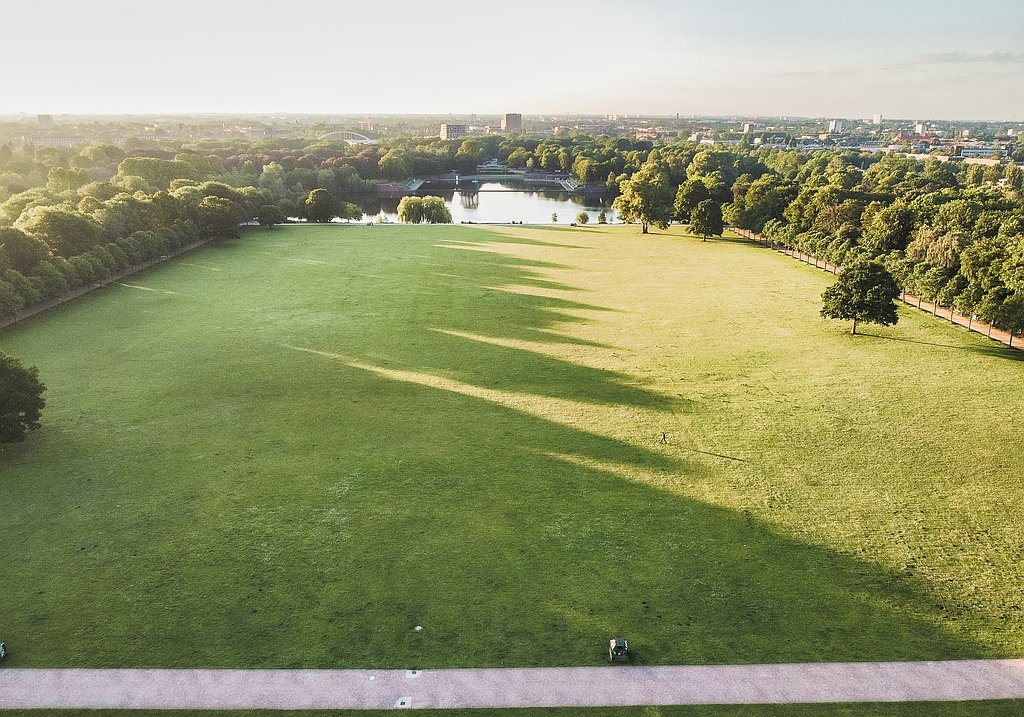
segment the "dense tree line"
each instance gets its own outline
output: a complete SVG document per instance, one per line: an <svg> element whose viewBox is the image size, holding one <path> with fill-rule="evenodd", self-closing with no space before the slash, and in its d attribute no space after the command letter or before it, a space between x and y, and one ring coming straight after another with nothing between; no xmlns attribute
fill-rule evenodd
<svg viewBox="0 0 1024 717"><path fill-rule="evenodd" d="M15 194L0 205L0 316L11 314L26 306L63 295L76 287L98 282L205 238L237 236L240 223L257 217L272 200L262 191L252 187L237 188L218 182L174 179L158 190L140 176L119 174L106 181L75 182L76 187L66 187L66 173L56 169L49 175L62 175L60 180Z"/></svg>
<svg viewBox="0 0 1024 717"><path fill-rule="evenodd" d="M203 239L238 236L240 224L253 221L269 227L290 216L323 222L335 217L361 218L360 208L319 187L298 197L277 184L279 171L272 165L255 177L244 177L219 156L151 148L128 152L117 147L89 145L77 151L33 147L17 153L0 146L0 296L0 317L10 315L25 307L63 295L76 288L104 280Z"/></svg>
<svg viewBox="0 0 1024 717"><path fill-rule="evenodd" d="M1024 211L1020 195L1024 173L1012 162L991 166L919 161L900 155L760 149L744 144L724 148L677 140L664 143L564 132L554 136L488 135L449 140L427 137L396 137L368 147L330 140L275 139L196 142L130 142L121 147L94 144L76 149L28 148L17 152L0 145L0 313L107 273L206 236L233 233L239 221L253 219L270 226L288 216L318 221L359 215L354 200L381 182L469 169L492 158L518 168L563 172L589 183L603 183L616 194L623 217L658 226L673 220L689 223L712 237L720 221L759 232L837 264L860 258L881 260L905 290L1017 331L1024 309Z"/></svg>
<svg viewBox="0 0 1024 717"><path fill-rule="evenodd" d="M949 163L933 157L923 161L896 154L864 154L853 152L805 152L771 149L704 147L676 141L651 152L636 173L618 182L621 194L614 203L625 220L664 227L670 219L689 223L693 232L705 238L720 233L722 223L761 232L773 240L839 265L878 260L905 291L980 319L1017 335L1024 334L1024 171L1012 161L989 164Z"/></svg>
<svg viewBox="0 0 1024 717"><path fill-rule="evenodd" d="M110 277L202 239L237 236L240 223L255 221L267 227L292 217L314 221L362 217L353 199L374 189L374 183L472 169L492 158L515 168L564 173L584 182L606 184L624 220L664 227L672 220L686 222L703 239L721 233L723 223L749 229L835 264L883 266L902 289L1021 335L1024 330L1024 171L1011 161L990 165L920 161L900 155L760 149L744 144L726 148L677 140L661 143L567 132L548 137L517 135L473 136L453 141L419 137L395 137L375 146L295 139L212 142L126 142L124 146L90 145L71 149L0 146L0 317ZM437 202L406 200L402 215L406 221L445 221ZM842 304L838 296L826 307L831 315L864 320L863 307ZM30 405L22 426L32 428L39 422ZM1024 157L1024 143L1013 154Z"/></svg>
<svg viewBox="0 0 1024 717"><path fill-rule="evenodd" d="M848 264L861 259L877 259L889 270L902 289L926 300L975 316L1017 335L1024 331L1024 204L1021 193L1021 169L1015 165L953 165L930 159L923 162L890 154L861 170L859 156L837 155L805 159L793 178L769 175L751 183L745 192L734 189L735 201L726 209L734 223L835 264ZM772 190L750 197L759 182L770 182Z"/></svg>

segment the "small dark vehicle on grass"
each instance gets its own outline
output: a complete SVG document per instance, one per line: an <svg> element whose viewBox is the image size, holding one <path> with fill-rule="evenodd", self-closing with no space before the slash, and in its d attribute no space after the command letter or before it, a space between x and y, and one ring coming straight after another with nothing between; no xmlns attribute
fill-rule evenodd
<svg viewBox="0 0 1024 717"><path fill-rule="evenodd" d="M625 663L629 662L629 651L628 642L624 639L616 638L609 641L609 657L611 662L618 662Z"/></svg>

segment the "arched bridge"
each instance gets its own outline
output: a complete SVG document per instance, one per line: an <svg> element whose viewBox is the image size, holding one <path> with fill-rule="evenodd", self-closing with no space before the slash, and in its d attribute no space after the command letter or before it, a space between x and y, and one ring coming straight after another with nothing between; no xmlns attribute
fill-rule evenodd
<svg viewBox="0 0 1024 717"><path fill-rule="evenodd" d="M379 140L373 139L360 133L349 130L339 130L326 133L319 136L318 139L337 137L345 141L350 144L378 144Z"/></svg>

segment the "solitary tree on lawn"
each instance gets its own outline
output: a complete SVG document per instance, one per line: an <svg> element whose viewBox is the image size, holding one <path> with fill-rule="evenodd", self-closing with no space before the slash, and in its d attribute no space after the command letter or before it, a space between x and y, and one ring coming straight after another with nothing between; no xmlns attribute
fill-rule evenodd
<svg viewBox="0 0 1024 717"><path fill-rule="evenodd" d="M822 317L853 321L852 333L856 334L857 321L861 321L883 325L894 325L899 320L895 301L899 294L899 289L895 280L882 264L876 261L862 261L851 264L840 273L837 282L823 293Z"/></svg>
<svg viewBox="0 0 1024 717"><path fill-rule="evenodd" d="M39 420L45 403L42 394L45 388L38 378L38 370L34 367L25 368L18 359L0 353L0 443L22 441L28 431L40 428Z"/></svg>
<svg viewBox="0 0 1024 717"><path fill-rule="evenodd" d="M702 238L705 242L709 236L721 236L725 228L720 205L711 198L698 203L691 213L690 221L691 231Z"/></svg>
<svg viewBox="0 0 1024 717"><path fill-rule="evenodd" d="M644 165L628 179L620 184L621 195L614 200L613 206L618 212L620 217L626 222L639 221L642 227L642 234L648 234L651 223L663 229L667 227L673 211L674 195L667 170L657 150L653 149Z"/></svg>

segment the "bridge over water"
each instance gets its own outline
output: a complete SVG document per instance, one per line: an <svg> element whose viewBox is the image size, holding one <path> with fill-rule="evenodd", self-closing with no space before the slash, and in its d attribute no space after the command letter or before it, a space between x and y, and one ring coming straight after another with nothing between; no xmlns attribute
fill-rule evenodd
<svg viewBox="0 0 1024 717"><path fill-rule="evenodd" d="M586 186L575 179L552 173L530 172L504 170L502 171L487 171L468 174L452 173L414 178L402 184L412 191L416 191L428 184L439 185L448 187L454 186L457 191L466 192L493 191L497 192L514 190L500 189L480 189L481 184L487 182L513 182L531 186L538 186L556 188L569 192L579 192Z"/></svg>
<svg viewBox="0 0 1024 717"><path fill-rule="evenodd" d="M379 144L379 140L371 138L361 133L349 130L336 130L319 135L317 139L322 139L335 137L343 140L349 144L359 144L374 145Z"/></svg>

